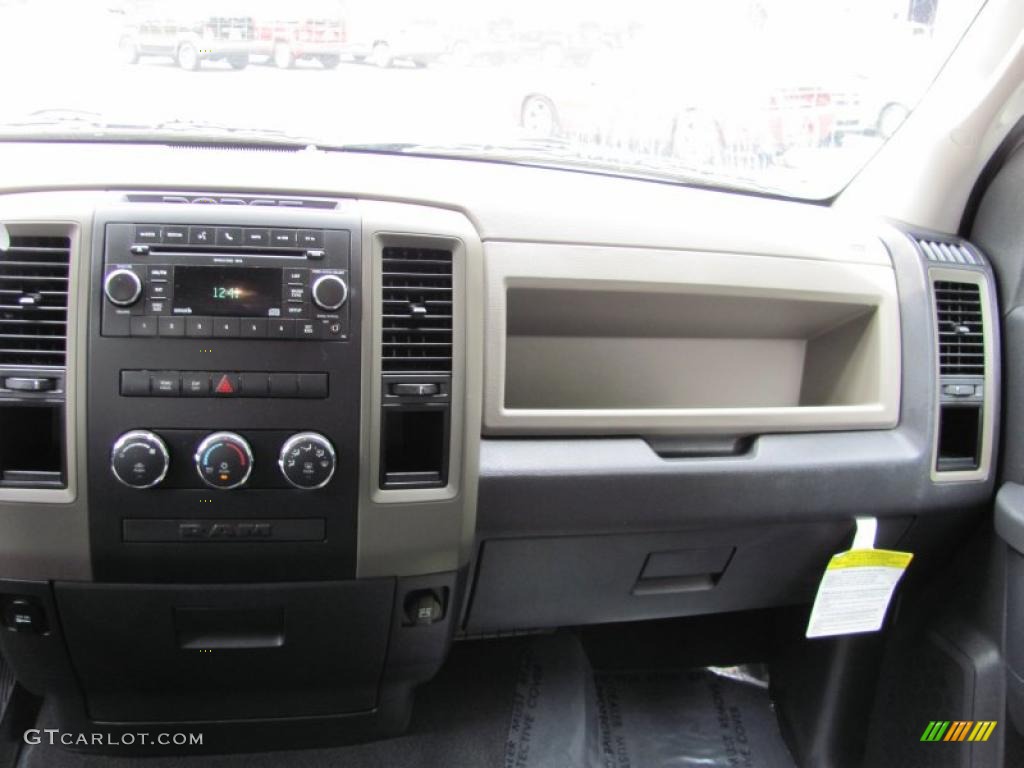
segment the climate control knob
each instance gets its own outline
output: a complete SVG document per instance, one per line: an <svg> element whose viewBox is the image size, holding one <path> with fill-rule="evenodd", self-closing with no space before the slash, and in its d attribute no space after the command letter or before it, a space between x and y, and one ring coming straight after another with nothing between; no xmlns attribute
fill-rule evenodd
<svg viewBox="0 0 1024 768"><path fill-rule="evenodd" d="M201 441L197 447L194 458L196 469L202 481L212 488L227 490L240 487L246 483L252 471L253 455L249 443L241 436L232 432L218 432L210 435Z"/></svg>
<svg viewBox="0 0 1024 768"><path fill-rule="evenodd" d="M348 296L348 285L339 275L329 274L317 278L313 283L311 290L313 300L319 308L329 311L337 310L344 304Z"/></svg>
<svg viewBox="0 0 1024 768"><path fill-rule="evenodd" d="M303 432L290 437L282 447L278 463L284 477L294 487L305 490L321 489L331 480L336 468L336 456L333 446L325 436L314 432Z"/></svg>
<svg viewBox="0 0 1024 768"><path fill-rule="evenodd" d="M151 488L162 482L166 475L170 464L169 452L164 442L158 435L146 430L134 430L124 434L115 442L111 454L111 469L117 480L129 487L139 489Z"/></svg>
<svg viewBox="0 0 1024 768"><path fill-rule="evenodd" d="M115 269L107 275L104 282L104 292L108 300L115 305L124 307L131 306L141 297L143 287L141 279L134 271L127 269Z"/></svg>

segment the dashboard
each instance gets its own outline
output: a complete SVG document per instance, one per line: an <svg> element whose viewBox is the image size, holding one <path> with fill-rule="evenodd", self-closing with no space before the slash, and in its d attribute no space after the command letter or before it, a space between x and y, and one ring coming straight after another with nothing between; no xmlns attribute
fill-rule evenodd
<svg viewBox="0 0 1024 768"><path fill-rule="evenodd" d="M80 728L198 720L218 724L213 748L245 737L271 745L299 735L310 744L399 732L408 720L414 687L437 671L453 639L588 624L783 606L810 600L823 563L847 542L858 514L879 517L879 546L923 548L955 533L992 491L1000 373L996 294L985 254L958 237L854 218L823 206L546 169L436 159L227 149L53 145L0 148L0 557L1 645L24 683L57 697L63 722Z"/></svg>

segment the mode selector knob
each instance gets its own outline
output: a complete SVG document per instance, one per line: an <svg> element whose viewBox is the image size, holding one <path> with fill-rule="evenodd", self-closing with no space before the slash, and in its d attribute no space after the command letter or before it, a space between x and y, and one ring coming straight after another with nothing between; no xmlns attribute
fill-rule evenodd
<svg viewBox="0 0 1024 768"><path fill-rule="evenodd" d="M314 280L311 290L313 300L322 310L333 311L338 309L346 302L348 295L348 286L344 279L338 275L330 274L321 276Z"/></svg>
<svg viewBox="0 0 1024 768"><path fill-rule="evenodd" d="M331 480L336 468L336 456L333 446L324 435L314 432L303 432L293 436L286 441L281 450L279 460L279 467L286 480L294 487L305 490L321 489Z"/></svg>
<svg viewBox="0 0 1024 768"><path fill-rule="evenodd" d="M121 483L132 488L141 489L151 488L159 484L166 476L170 462L169 452L164 442L158 435L146 430L135 430L123 434L114 444L111 455L111 469L114 475Z"/></svg>
<svg viewBox="0 0 1024 768"><path fill-rule="evenodd" d="M206 437L197 447L194 458L197 471L203 482L216 489L227 490L240 487L246 483L252 471L253 455L249 443L241 436L232 432L217 432Z"/></svg>
<svg viewBox="0 0 1024 768"><path fill-rule="evenodd" d="M141 279L134 271L127 269L115 269L107 275L104 282L104 293L109 301L118 306L129 306L135 303L141 296L143 288Z"/></svg>

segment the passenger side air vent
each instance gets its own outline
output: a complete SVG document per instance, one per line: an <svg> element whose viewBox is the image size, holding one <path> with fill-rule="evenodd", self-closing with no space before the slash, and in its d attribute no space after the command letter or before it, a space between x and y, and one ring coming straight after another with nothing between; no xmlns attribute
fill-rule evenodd
<svg viewBox="0 0 1024 768"><path fill-rule="evenodd" d="M962 244L954 242L946 242L933 239L914 238L925 257L930 262L952 265L973 266L982 266L984 262L980 256Z"/></svg>
<svg viewBox="0 0 1024 768"><path fill-rule="evenodd" d="M11 236L9 249L0 252L0 366L27 366L64 367L66 360L66 347L70 246L70 238L49 236Z"/></svg>
<svg viewBox="0 0 1024 768"><path fill-rule="evenodd" d="M408 247L387 247L383 249L382 272L382 372L387 373L422 373L447 374L452 371L453 305L452 253L446 250Z"/></svg>
<svg viewBox="0 0 1024 768"><path fill-rule="evenodd" d="M985 375L984 333L980 292L978 284L944 281L938 281L934 283L937 328L939 341L940 375Z"/></svg>

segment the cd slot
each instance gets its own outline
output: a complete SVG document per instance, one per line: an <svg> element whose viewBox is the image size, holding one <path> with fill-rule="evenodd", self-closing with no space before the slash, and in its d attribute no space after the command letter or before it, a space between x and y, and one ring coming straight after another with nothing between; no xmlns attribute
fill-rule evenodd
<svg viewBox="0 0 1024 768"><path fill-rule="evenodd" d="M258 248L230 248L214 246L191 246L187 249L170 246L149 246L148 254L176 257L203 256L225 256L247 258L273 258L306 259L306 249Z"/></svg>

